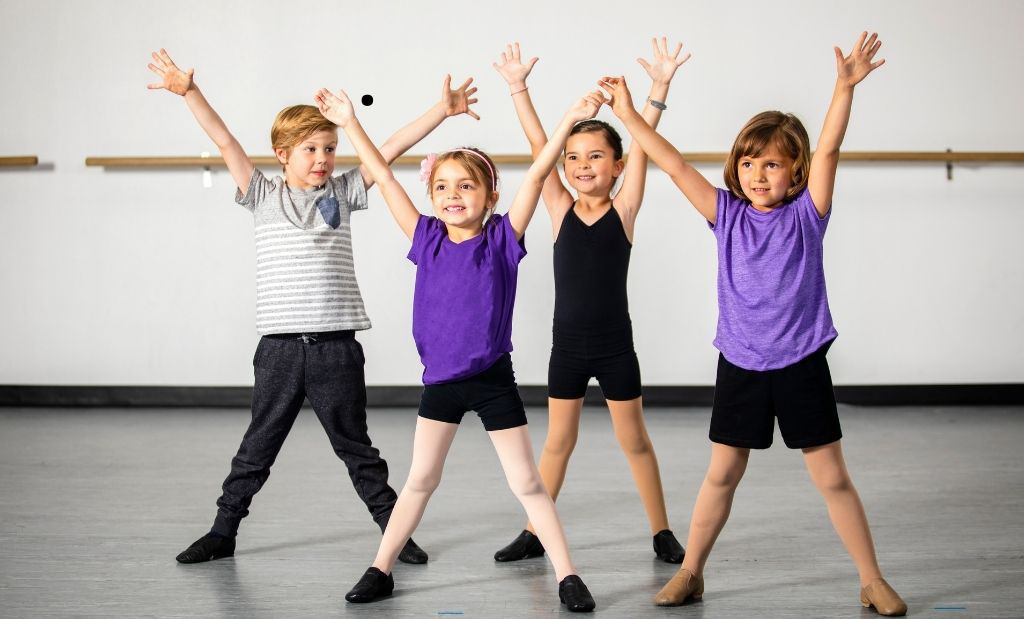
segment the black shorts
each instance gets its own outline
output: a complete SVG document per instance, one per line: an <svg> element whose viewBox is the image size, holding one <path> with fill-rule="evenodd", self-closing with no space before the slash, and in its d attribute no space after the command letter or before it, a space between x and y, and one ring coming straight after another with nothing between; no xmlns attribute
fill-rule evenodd
<svg viewBox="0 0 1024 619"><path fill-rule="evenodd" d="M774 431L774 417L778 418L780 431L787 447L795 449L819 446L839 440L842 436L830 373L826 358L830 341L809 356L789 366L768 371L753 371L741 368L729 362L720 353L709 438L714 442L741 448L765 449L772 445Z"/></svg>
<svg viewBox="0 0 1024 619"><path fill-rule="evenodd" d="M506 352L491 367L473 376L448 383L424 385L418 416L438 421L459 424L466 411L476 411L487 431L502 430L526 425L527 421L524 406L517 389L510 355Z"/></svg>
<svg viewBox="0 0 1024 619"><path fill-rule="evenodd" d="M626 326L602 333L586 335L568 332L555 328L553 335L553 344L549 363L548 384L548 397L559 399L579 399L584 397L590 377L596 378L606 399L616 401L628 401L641 397L642 391L639 363L633 346L631 326Z"/></svg>

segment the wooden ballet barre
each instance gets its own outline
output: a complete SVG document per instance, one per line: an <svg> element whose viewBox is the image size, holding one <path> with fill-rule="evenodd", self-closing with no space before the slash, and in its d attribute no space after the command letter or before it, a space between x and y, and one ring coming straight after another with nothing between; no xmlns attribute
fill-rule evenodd
<svg viewBox="0 0 1024 619"><path fill-rule="evenodd" d="M893 151L848 151L841 153L841 160L856 162L938 162L949 164L960 162L983 163L1005 163L1024 162L1024 152ZM199 157L152 156L148 157L86 157L85 166L115 168L142 168L225 167L222 157ZM690 152L682 154L687 161L699 163L723 163L729 154L722 152ZM501 154L490 156L496 164L529 165L533 160L530 155L518 154ZM251 157L254 165L260 167L273 167L281 165L275 157L270 156ZM405 166L418 166L424 155L407 155L398 158L394 165ZM360 163L356 156L341 156L336 158L337 167L355 166ZM23 158L13 157L0 160L31 160L31 163L12 163L3 165L36 165L36 158Z"/></svg>
<svg viewBox="0 0 1024 619"><path fill-rule="evenodd" d="M38 165L38 156L12 156L10 157L0 157L0 167L32 167Z"/></svg>

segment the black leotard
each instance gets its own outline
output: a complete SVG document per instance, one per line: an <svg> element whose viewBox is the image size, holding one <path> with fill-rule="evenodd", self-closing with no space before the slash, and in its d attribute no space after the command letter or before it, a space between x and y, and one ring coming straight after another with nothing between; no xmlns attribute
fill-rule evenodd
<svg viewBox="0 0 1024 619"><path fill-rule="evenodd" d="M630 326L627 293L627 277L631 247L618 213L613 207L589 227L576 214L575 205L565 214L554 247L553 257L555 288L554 328L556 332L587 334L606 333Z"/></svg>

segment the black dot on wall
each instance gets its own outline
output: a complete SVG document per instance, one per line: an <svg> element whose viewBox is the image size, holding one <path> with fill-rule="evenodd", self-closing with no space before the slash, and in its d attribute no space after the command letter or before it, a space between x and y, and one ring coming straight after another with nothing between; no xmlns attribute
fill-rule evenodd
<svg viewBox="0 0 1024 619"><path fill-rule="evenodd" d="M363 106L369 106L373 104L374 99L371 94L366 94L361 97L361 102Z"/></svg>

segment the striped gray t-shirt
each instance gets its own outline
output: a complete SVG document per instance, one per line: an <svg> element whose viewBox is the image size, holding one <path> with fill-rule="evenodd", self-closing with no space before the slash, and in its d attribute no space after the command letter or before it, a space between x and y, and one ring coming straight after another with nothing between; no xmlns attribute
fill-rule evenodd
<svg viewBox="0 0 1024 619"><path fill-rule="evenodd" d="M360 172L357 168L330 179L323 187L303 191L288 187L282 177L267 178L255 168L246 193L236 192L236 202L253 212L255 225L257 302L256 323L258 334L360 330L370 328L355 275L351 243L350 212L367 208L367 193Z"/></svg>

